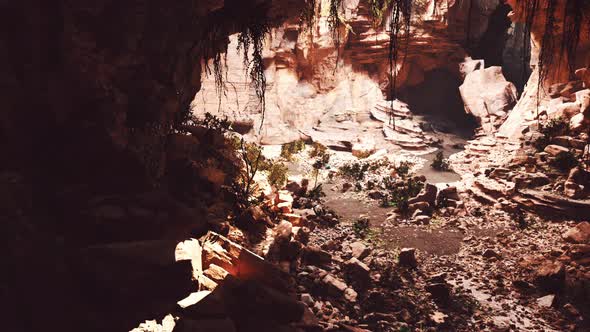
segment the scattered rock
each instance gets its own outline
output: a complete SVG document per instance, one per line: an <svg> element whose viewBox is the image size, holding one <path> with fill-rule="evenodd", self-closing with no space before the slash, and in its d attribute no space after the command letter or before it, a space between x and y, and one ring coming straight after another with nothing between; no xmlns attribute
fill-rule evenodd
<svg viewBox="0 0 590 332"><path fill-rule="evenodd" d="M537 299L537 304L540 306L538 307L548 308L552 307L554 303L555 295L547 295Z"/></svg>
<svg viewBox="0 0 590 332"><path fill-rule="evenodd" d="M497 258L501 258L501 255L496 252L492 249L486 249L482 254L483 257L488 258L493 258L491 257Z"/></svg>
<svg viewBox="0 0 590 332"><path fill-rule="evenodd" d="M370 268L365 264L357 259L358 258L353 257L344 264L344 271L346 279L354 285L358 289L365 289L370 281Z"/></svg>
<svg viewBox="0 0 590 332"><path fill-rule="evenodd" d="M340 296L344 294L345 290L348 288L347 284L343 281L329 274L327 274L322 280L323 285L324 283L326 293L330 295L336 296Z"/></svg>
<svg viewBox="0 0 590 332"><path fill-rule="evenodd" d="M450 291L449 286L445 283L433 283L426 285L425 289L429 292L436 301L441 301L443 302L448 300L450 296Z"/></svg>
<svg viewBox="0 0 590 332"><path fill-rule="evenodd" d="M571 228L562 235L565 241L572 243L590 243L590 222L582 222Z"/></svg>
<svg viewBox="0 0 590 332"><path fill-rule="evenodd" d="M563 284L565 277L565 266L560 262L546 261L537 269L536 274L535 280L542 288L550 290L559 289Z"/></svg>
<svg viewBox="0 0 590 332"><path fill-rule="evenodd" d="M358 242L354 242L350 245L352 252L352 256L360 260L364 259L366 257L370 254L371 250L362 242L360 241L356 241Z"/></svg>
<svg viewBox="0 0 590 332"><path fill-rule="evenodd" d="M560 154L569 152L569 149L565 147L558 145L552 144L545 147L544 152L545 152L551 156L555 157Z"/></svg>
<svg viewBox="0 0 590 332"><path fill-rule="evenodd" d="M402 248L399 254L399 264L402 266L406 266L414 268L417 267L417 263L416 256L415 257L416 250L413 248Z"/></svg>
<svg viewBox="0 0 590 332"><path fill-rule="evenodd" d="M329 264L332 260L331 254L323 250L319 247L315 246L308 246L303 248L302 253L302 260L307 264L318 266Z"/></svg>

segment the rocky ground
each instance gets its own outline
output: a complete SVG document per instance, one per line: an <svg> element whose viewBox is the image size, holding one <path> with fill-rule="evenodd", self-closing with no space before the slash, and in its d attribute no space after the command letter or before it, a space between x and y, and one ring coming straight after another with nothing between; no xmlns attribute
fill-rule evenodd
<svg viewBox="0 0 590 332"><path fill-rule="evenodd" d="M414 152L405 153L353 147L351 152L329 150L330 160L318 167L310 146L284 159L288 166L289 180L282 190L270 187L261 176L256 180L264 197L261 205L251 206L239 215L228 215L227 206L222 203L209 207L207 216L210 232L198 240L188 240L176 246L176 261L191 263L194 286L192 293L172 307L161 323L148 321L133 331L191 331L196 326L219 331L590 331L590 226L588 222L590 199L587 157L588 137L586 124L563 126L564 107L556 107L561 110L529 124L523 140L516 140L497 134L478 135L449 160L449 170L425 172L443 174L434 181L423 174L430 161L417 157ZM281 160L281 147L266 147L264 154ZM567 86L558 93L573 93ZM588 89L576 93L581 97Z"/></svg>

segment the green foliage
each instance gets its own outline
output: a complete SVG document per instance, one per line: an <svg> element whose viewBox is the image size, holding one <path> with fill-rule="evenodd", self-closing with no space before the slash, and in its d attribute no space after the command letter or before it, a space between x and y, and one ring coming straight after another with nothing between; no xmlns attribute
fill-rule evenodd
<svg viewBox="0 0 590 332"><path fill-rule="evenodd" d="M205 127L209 130L224 133L231 129L231 123L226 116L222 119L208 112L206 112L204 119L194 119L193 122L198 125Z"/></svg>
<svg viewBox="0 0 590 332"><path fill-rule="evenodd" d="M369 163L353 162L354 163L345 164L339 168L339 174L347 178L359 181L364 180L366 171L369 170Z"/></svg>
<svg viewBox="0 0 590 332"><path fill-rule="evenodd" d="M241 138L237 152L243 163L243 167L236 177L232 185L233 194L235 195L237 204L239 209L245 209L251 205L259 202L254 195L255 191L254 182L254 178L258 171L269 171L272 165L262 154L262 150L260 146L256 144L246 142ZM231 142L232 145L236 144L236 139L234 138Z"/></svg>
<svg viewBox="0 0 590 332"><path fill-rule="evenodd" d="M280 156L289 161L291 160L293 155L298 153L303 150L304 150L305 146L305 141L301 140L297 140L297 141L292 142L282 145L281 149L281 153Z"/></svg>
<svg viewBox="0 0 590 332"><path fill-rule="evenodd" d="M270 165L268 171L267 178L269 183L273 186L280 189L284 186L287 180L287 175L288 167L282 163L275 162Z"/></svg>
<svg viewBox="0 0 590 332"><path fill-rule="evenodd" d="M565 135L567 135L570 133L569 122L565 120L560 117L553 119L539 125L539 132L543 135L533 142L533 146L539 151L543 151L547 145L549 145L554 137Z"/></svg>
<svg viewBox="0 0 590 332"><path fill-rule="evenodd" d="M327 147L324 145L320 143L316 142L314 142L310 151L309 152L309 156L310 158L314 158L320 156L320 157L326 154L327 152Z"/></svg>
<svg viewBox="0 0 590 332"><path fill-rule="evenodd" d="M349 179L357 181L361 181L365 179L366 173L368 171L374 172L383 167L388 165L388 162L386 158L382 158L384 159L368 162L361 162L357 161L346 164L341 166L338 171L339 175Z"/></svg>
<svg viewBox="0 0 590 332"><path fill-rule="evenodd" d="M368 218L360 218L353 223L352 227L354 232L357 237L361 238L365 238L369 232L370 223Z"/></svg>
<svg viewBox="0 0 590 332"><path fill-rule="evenodd" d="M579 165L579 161L573 153L569 151L565 152L561 152L551 161L551 165L563 172L567 172L578 165Z"/></svg>
<svg viewBox="0 0 590 332"><path fill-rule="evenodd" d="M408 213L409 204L408 203L409 199L418 195L424 186L424 183L414 178L409 177L409 178L396 179L391 177L387 177L383 179L382 186L386 189L387 193L383 197L381 203L382 207L397 207L402 214Z"/></svg>
<svg viewBox="0 0 590 332"><path fill-rule="evenodd" d="M322 197L326 195L325 194L322 189L322 184L319 184L307 192L306 196L311 199L314 200L318 200Z"/></svg>
<svg viewBox="0 0 590 332"><path fill-rule="evenodd" d="M444 156L442 151L439 151L431 164L432 168L439 171L449 171L450 169L449 163L448 161Z"/></svg>
<svg viewBox="0 0 590 332"><path fill-rule="evenodd" d="M402 177L406 177L410 172L410 170L413 165L411 162L405 161L401 161L398 166L394 166L394 168L397 174Z"/></svg>

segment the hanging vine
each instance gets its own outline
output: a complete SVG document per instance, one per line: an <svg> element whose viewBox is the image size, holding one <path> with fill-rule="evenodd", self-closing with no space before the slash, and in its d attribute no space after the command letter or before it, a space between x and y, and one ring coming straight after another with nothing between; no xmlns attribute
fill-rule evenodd
<svg viewBox="0 0 590 332"><path fill-rule="evenodd" d="M265 111L265 96L267 84L264 68L264 64L262 56L265 36L270 32L270 24L267 18L266 11L262 11L259 15L251 15L247 23L241 27L239 32L237 50L242 51L244 68L249 71L249 75L256 94L261 104L262 116L259 131L261 131L264 123ZM252 46L252 53L250 58L249 52Z"/></svg>

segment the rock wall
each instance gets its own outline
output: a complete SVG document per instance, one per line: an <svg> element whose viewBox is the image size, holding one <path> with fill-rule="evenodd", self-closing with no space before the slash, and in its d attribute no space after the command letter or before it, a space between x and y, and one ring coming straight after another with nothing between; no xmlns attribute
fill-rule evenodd
<svg viewBox="0 0 590 332"><path fill-rule="evenodd" d="M314 25L306 29L293 20L273 30L265 45L266 76L269 83L266 99L264 124L260 127L262 116L261 106L251 88L240 56L233 46L234 36L227 54L227 81L225 95L217 96L214 77L203 77L203 88L196 96L192 104L192 110L198 116L203 116L206 112L228 117L232 120L249 123L255 129L250 132L260 141L267 144L280 144L305 136L305 132L321 123L341 122L346 120L361 121L378 104L388 97L391 91L389 73L389 35L387 31L387 18L382 22L373 22L365 1L353 0L343 1L343 17L348 28L341 31L340 49L336 49L334 40L328 25L328 0L319 1ZM412 25L409 45L402 34L400 51L396 84L399 89L420 85L429 73L435 71L445 71L460 79L460 65L466 58L465 45L475 45L486 31L489 18L499 4L498 0L474 1L427 1L417 9Z"/></svg>
<svg viewBox="0 0 590 332"><path fill-rule="evenodd" d="M128 260L101 255L100 265L83 251L90 245L183 238L192 232L201 232L213 218L205 209L224 199L215 188L230 181L232 164L225 154L218 137L203 134L183 135L172 130L172 125L189 105L201 85L201 58L211 57L227 47L228 36L249 26L253 17L262 17L276 27L286 18L297 16L304 3L299 0L270 1L256 0L189 0L167 1L60 0L56 1L2 2L0 8L3 24L1 93L3 112L0 122L2 221L2 242L10 249L5 257L11 268L5 274L8 283L2 291L6 306L6 330L33 331L59 328L65 331L127 331L147 312L155 313L167 297L176 301L181 285L169 287L163 284L175 285L174 278L186 274L183 268L169 271L157 262L144 262L154 270L136 266ZM52 302L31 304L30 300L42 298Z"/></svg>
<svg viewBox="0 0 590 332"><path fill-rule="evenodd" d="M553 25L552 36L546 40L554 47L546 46L552 60L546 67L546 72L543 76L543 81L539 83L540 73L538 66L540 52L543 47L544 37L546 33L547 13L550 0L540 0L538 9L533 18L531 29L531 64L533 71L527 83L524 91L518 103L500 129L500 135L515 138L521 137L523 130L528 126L527 122L536 118L540 114L550 112L550 104L551 97L549 92L553 84L565 83L575 78L569 68L584 68L590 66L590 25L582 23L579 42L576 49L576 63L570 63L567 52L563 53L561 46L563 42L565 24L563 15L567 1L555 1L556 7L554 11L555 21ZM506 2L514 9L509 16L514 22L523 23L526 19L526 1L520 0L510 0ZM582 12L582 22L588 22L589 12Z"/></svg>

